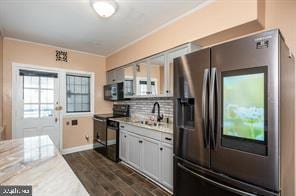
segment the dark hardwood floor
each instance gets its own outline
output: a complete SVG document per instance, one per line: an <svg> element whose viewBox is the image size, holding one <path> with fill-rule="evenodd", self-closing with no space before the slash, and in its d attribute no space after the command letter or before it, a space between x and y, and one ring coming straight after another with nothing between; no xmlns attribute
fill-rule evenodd
<svg viewBox="0 0 296 196"><path fill-rule="evenodd" d="M133 170L120 163L115 163L104 157L96 152L92 150L80 152L64 155L64 157L74 172L78 177L90 195L95 196L105 196L111 195L118 196L122 195L131 196L143 195L144 196L166 196L171 195L165 191L155 184Z"/></svg>

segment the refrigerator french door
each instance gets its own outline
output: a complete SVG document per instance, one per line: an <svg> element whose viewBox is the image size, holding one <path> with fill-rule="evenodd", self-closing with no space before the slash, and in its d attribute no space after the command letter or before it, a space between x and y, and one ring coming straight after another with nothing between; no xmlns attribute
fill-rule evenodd
<svg viewBox="0 0 296 196"><path fill-rule="evenodd" d="M265 35L258 35L220 45L212 48L211 63L211 80L210 95L211 103L209 109L210 129L212 137L211 167L213 170L227 174L233 177L274 191L279 192L279 180L278 176L279 166L279 154L277 153L279 148L278 120L278 90L277 86L278 82L278 36L269 32ZM255 40L267 36L273 37L268 39L258 48Z"/></svg>
<svg viewBox="0 0 296 196"><path fill-rule="evenodd" d="M281 38L277 30L262 33L201 50L176 59L174 63L175 73L174 83L175 101L174 153L175 157L174 184L175 195L181 195L185 193L190 196L198 187L209 193L216 190L212 195L277 195L280 191L280 154L279 142L280 138L279 131L279 74L280 48ZM184 187L189 185L193 183L191 187Z"/></svg>

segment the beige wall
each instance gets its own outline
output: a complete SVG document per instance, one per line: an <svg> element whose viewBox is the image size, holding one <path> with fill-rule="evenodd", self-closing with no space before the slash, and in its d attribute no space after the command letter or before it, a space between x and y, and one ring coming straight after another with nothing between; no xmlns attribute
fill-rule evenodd
<svg viewBox="0 0 296 196"><path fill-rule="evenodd" d="M5 115L3 117L3 123L6 127L5 131L6 139L11 138L11 112L12 104L11 100L12 86L11 78L12 72L12 62L19 63L28 64L67 69L93 72L96 74L95 79L95 113L101 113L110 112L112 107L110 103L103 100L103 86L106 82L105 65L105 58L103 57L72 51L68 51L68 57L69 61L68 63L62 62L56 62L55 57L55 48L43 45L19 41L5 38L3 48L3 96L3 110ZM63 142L65 146L70 147L87 144L89 142L85 139L85 135L92 137L93 130L91 117L77 118L79 123L77 127L68 126L64 126L64 138Z"/></svg>
<svg viewBox="0 0 296 196"><path fill-rule="evenodd" d="M0 127L2 127L2 103L3 91L2 87L3 79L2 81L3 73L3 39L1 35L0 36Z"/></svg>
<svg viewBox="0 0 296 196"><path fill-rule="evenodd" d="M291 50L294 55L296 55L296 1L294 0L266 0L266 20L265 24L267 29L272 28L279 28L281 31L285 39L285 41Z"/></svg>
<svg viewBox="0 0 296 196"><path fill-rule="evenodd" d="M70 148L75 146L79 146L93 143L93 122L92 118L88 117L81 117L79 118L64 118L63 127L63 148ZM78 126L72 126L71 123L72 120L78 120Z"/></svg>
<svg viewBox="0 0 296 196"><path fill-rule="evenodd" d="M212 3L190 14L152 34L126 48L108 57L107 58L107 69L109 70L117 67L137 60L185 43L203 38L225 30L246 24L250 28L254 31L262 28L262 24L264 20L264 6L262 6L262 0L249 0L245 1L229 0L217 0Z"/></svg>

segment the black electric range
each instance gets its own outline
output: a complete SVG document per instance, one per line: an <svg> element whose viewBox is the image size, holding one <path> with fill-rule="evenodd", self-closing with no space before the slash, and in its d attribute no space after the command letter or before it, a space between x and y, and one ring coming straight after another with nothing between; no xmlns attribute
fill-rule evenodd
<svg viewBox="0 0 296 196"><path fill-rule="evenodd" d="M94 142L93 140L94 148L95 150L108 158L116 162L120 161L119 160L119 122L111 120L111 118L115 118L128 117L129 115L129 105L118 104L114 104L113 107L113 113L107 114L95 114L93 120L94 118Z"/></svg>

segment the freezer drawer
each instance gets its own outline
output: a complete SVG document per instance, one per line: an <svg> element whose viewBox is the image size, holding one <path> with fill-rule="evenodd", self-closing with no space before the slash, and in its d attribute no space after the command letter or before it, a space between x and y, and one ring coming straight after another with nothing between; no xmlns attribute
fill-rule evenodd
<svg viewBox="0 0 296 196"><path fill-rule="evenodd" d="M190 196L202 196L206 195L217 196L235 196L239 195L248 196L255 196L259 195L270 196L279 196L279 193L270 192L261 188L226 176L207 169L198 166L194 166L193 164L181 159L178 157L174 157L174 196L184 196L182 195Z"/></svg>
<svg viewBox="0 0 296 196"><path fill-rule="evenodd" d="M249 195L253 195L228 186L222 184L200 174L195 171L193 171L188 168L180 163L175 163L176 172L176 176L177 180L175 186L175 190L174 195L177 196L184 196L182 195L191 196L202 196L206 195L217 196L228 196Z"/></svg>

